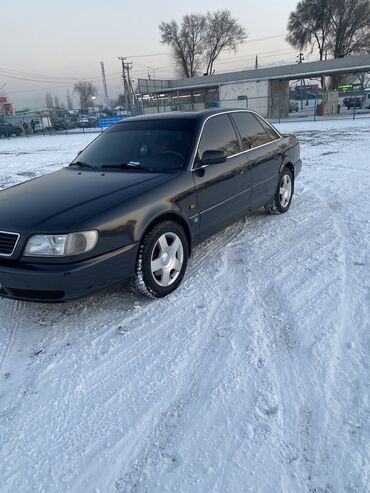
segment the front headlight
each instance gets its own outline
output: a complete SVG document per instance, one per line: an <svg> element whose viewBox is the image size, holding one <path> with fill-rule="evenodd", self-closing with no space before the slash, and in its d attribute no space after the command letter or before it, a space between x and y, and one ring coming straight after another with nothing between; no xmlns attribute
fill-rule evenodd
<svg viewBox="0 0 370 493"><path fill-rule="evenodd" d="M86 232L72 233L64 235L33 235L28 241L25 250L24 255L29 256L66 256L82 254L91 250L95 247L98 239L98 231L88 231Z"/></svg>

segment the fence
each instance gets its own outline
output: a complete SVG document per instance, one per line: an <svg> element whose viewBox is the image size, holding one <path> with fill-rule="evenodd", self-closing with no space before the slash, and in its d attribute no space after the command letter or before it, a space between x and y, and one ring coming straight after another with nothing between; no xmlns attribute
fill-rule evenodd
<svg viewBox="0 0 370 493"><path fill-rule="evenodd" d="M237 99L204 101L187 96L175 97L150 98L143 101L134 108L133 114L147 114L177 111L195 111L213 108L250 109L259 113L273 123L292 121L317 121L331 119L352 119L370 117L370 91L346 90L348 91L311 91L266 97L253 97L241 96ZM14 129L0 121L0 137L8 138L15 133L21 133L28 137L34 134L53 135L53 134L92 133L102 132L107 127L127 117L129 115L119 115L111 117L101 117L98 113L95 117L80 115L74 124L69 117L60 118L53 120L48 117L33 117L29 116L15 117L7 117L6 120L13 125ZM32 121L37 123L37 125L31 125Z"/></svg>
<svg viewBox="0 0 370 493"><path fill-rule="evenodd" d="M170 103L166 97L153 101L147 100L142 106L142 112L146 114L173 111L195 111L209 108L250 109L255 111L274 123L286 121L307 120L316 121L326 119L355 119L361 117L370 117L370 91L353 91L309 91L300 93L294 92L290 94L265 97L251 97L243 96L236 99L204 101L191 101L191 96L178 98L172 97Z"/></svg>

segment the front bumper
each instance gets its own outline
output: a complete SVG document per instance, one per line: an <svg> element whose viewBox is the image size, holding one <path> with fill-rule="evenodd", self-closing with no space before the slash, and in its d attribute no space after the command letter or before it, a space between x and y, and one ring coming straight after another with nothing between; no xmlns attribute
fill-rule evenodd
<svg viewBox="0 0 370 493"><path fill-rule="evenodd" d="M94 258L70 264L44 264L17 262L0 262L0 296L27 301L60 302L88 295L96 291L120 282L128 282L134 275L138 244L134 243L118 250Z"/></svg>

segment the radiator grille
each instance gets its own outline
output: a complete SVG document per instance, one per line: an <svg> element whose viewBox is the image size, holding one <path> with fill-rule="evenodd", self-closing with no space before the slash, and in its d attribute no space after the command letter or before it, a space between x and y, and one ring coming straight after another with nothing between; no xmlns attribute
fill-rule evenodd
<svg viewBox="0 0 370 493"><path fill-rule="evenodd" d="M0 231L0 256L10 256L12 255L14 251L19 238L19 234Z"/></svg>

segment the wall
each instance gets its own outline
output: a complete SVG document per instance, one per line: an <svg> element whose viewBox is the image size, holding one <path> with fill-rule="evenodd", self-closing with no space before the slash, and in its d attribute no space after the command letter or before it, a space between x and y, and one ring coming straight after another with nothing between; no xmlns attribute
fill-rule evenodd
<svg viewBox="0 0 370 493"><path fill-rule="evenodd" d="M227 108L246 108L254 110L258 112L264 116L268 116L269 98L269 81L251 82L243 81L245 82L231 82L220 85L220 107ZM246 99L237 99L243 97Z"/></svg>
<svg viewBox="0 0 370 493"><path fill-rule="evenodd" d="M283 81L275 80L271 80L270 83L270 110L268 116L275 119L278 118L285 118L289 116L289 81L285 80Z"/></svg>

